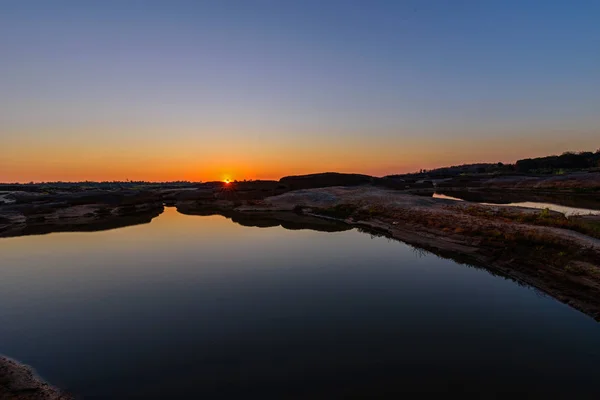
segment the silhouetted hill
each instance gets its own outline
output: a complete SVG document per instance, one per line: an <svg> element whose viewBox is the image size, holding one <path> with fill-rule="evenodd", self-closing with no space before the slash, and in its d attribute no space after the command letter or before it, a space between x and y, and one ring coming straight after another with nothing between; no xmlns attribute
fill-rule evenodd
<svg viewBox="0 0 600 400"><path fill-rule="evenodd" d="M334 186L354 186L372 183L375 178L367 175L327 172L323 173L294 176L288 176L281 178L279 182L287 187L291 190L315 188Z"/></svg>
<svg viewBox="0 0 600 400"><path fill-rule="evenodd" d="M516 170L523 173L534 172L552 172L556 170L562 170L585 169L600 167L600 148L595 153L589 152L581 152L577 153L571 152L566 152L559 156L555 155L543 157L523 159L516 162Z"/></svg>
<svg viewBox="0 0 600 400"><path fill-rule="evenodd" d="M409 183L425 179L439 179L452 178L464 175L492 174L497 175L532 174L549 174L587 170L595 170L600 168L600 148L595 152L566 152L561 155L556 155L534 158L530 158L518 160L515 164L505 164L501 162L495 163L479 163L458 165L427 170L423 169L417 172L404 174L397 174L389 175L383 178L394 180L402 180Z"/></svg>
<svg viewBox="0 0 600 400"><path fill-rule="evenodd" d="M510 164L499 163L486 163L466 164L439 168L428 170L423 170L414 173L389 175L384 178L412 180L425 178L434 179L440 179L449 178L465 174L503 173L505 173L514 171L514 166Z"/></svg>

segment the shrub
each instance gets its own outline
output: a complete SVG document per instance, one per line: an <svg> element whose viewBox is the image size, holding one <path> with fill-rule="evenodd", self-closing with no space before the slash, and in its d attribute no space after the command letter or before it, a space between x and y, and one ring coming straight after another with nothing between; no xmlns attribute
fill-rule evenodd
<svg viewBox="0 0 600 400"><path fill-rule="evenodd" d="M345 219L351 216L356 210L357 206L350 204L339 204L333 207L325 209L318 209L318 213L322 215L327 216L334 218Z"/></svg>
<svg viewBox="0 0 600 400"><path fill-rule="evenodd" d="M575 264L569 264L564 267L565 271L571 274L580 276L581 275L585 275L587 274L587 270L583 267L581 265Z"/></svg>

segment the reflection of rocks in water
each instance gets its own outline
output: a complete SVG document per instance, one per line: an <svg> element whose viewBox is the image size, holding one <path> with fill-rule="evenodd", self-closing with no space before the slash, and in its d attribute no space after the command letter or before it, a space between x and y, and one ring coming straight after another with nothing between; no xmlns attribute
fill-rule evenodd
<svg viewBox="0 0 600 400"><path fill-rule="evenodd" d="M112 191L90 190L81 192L44 194L36 193L13 193L15 202L11 204L4 204L0 206L0 237L6 237L74 231L80 232L105 230L150 222L155 217L161 214L164 209L159 195L154 192L130 190Z"/></svg>
<svg viewBox="0 0 600 400"><path fill-rule="evenodd" d="M502 204L519 203L524 202L547 203L560 205L574 208L593 209L600 210L600 196L587 194L567 194L569 195L539 193L535 193L523 191L502 191L448 190L438 190L436 193L458 198L466 201L482 203Z"/></svg>
<svg viewBox="0 0 600 400"><path fill-rule="evenodd" d="M243 226L267 228L280 226L289 230L298 230L307 229L325 232L336 232L350 230L352 227L344 223L308 216L301 215L289 212L240 212L232 210L203 206L180 205L177 208L178 212L188 215L199 215L203 216L220 215L225 217Z"/></svg>
<svg viewBox="0 0 600 400"><path fill-rule="evenodd" d="M37 235L58 232L90 232L107 230L148 223L163 212L163 205L155 204L141 209L127 209L107 210L103 208L99 209L94 212L76 216L72 215L68 217L52 215L29 216L21 223L14 224L12 223L6 224L6 228L2 231L2 221L0 217L0 237L10 237L30 235Z"/></svg>
<svg viewBox="0 0 600 400"><path fill-rule="evenodd" d="M289 230L298 230L307 229L325 232L336 232L349 230L353 228L346 224L333 221L329 221L314 217L307 216L303 216L287 212L279 213L261 213L257 215L245 213L231 216L232 221L244 226L266 227L279 226Z"/></svg>

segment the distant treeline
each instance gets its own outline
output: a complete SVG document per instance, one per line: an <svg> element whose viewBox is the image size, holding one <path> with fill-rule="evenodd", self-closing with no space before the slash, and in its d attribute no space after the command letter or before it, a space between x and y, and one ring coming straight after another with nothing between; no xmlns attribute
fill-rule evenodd
<svg viewBox="0 0 600 400"><path fill-rule="evenodd" d="M515 169L515 166L511 164L504 164L500 162L496 163L482 163L457 165L433 169L430 170L424 169L414 173L386 176L386 178L398 179L421 179L425 178L432 179L441 179L448 178L460 175L473 174L513 173Z"/></svg>
<svg viewBox="0 0 600 400"><path fill-rule="evenodd" d="M136 181L129 180L125 181L76 181L72 182L68 181L58 181L38 182L20 183L0 182L0 184L5 185L39 185L70 186L93 185L97 186L102 185L108 186L115 185L183 185L190 184L201 183L201 181L196 182L186 181L174 181L156 182L142 181L144 180Z"/></svg>
<svg viewBox="0 0 600 400"><path fill-rule="evenodd" d="M523 172L525 173L535 171L553 171L558 170L587 169L600 167L600 148L595 153L591 152L581 152L577 153L573 152L566 152L559 156L555 155L543 157L518 160L515 165L517 172Z"/></svg>
<svg viewBox="0 0 600 400"><path fill-rule="evenodd" d="M167 188L177 188L192 187L198 185L198 182L179 181L165 182L126 181L110 181L96 182L92 181L78 182L64 182L58 181L58 182L18 183L0 183L0 191L18 191L41 192L52 190L70 191L93 190L97 189L106 190L135 189L140 189L156 187Z"/></svg>
<svg viewBox="0 0 600 400"><path fill-rule="evenodd" d="M417 179L440 179L454 177L460 175L485 174L505 174L524 173L543 174L556 173L562 171L585 170L600 168L600 148L595 152L566 152L561 155L556 155L518 160L515 164L493 163L483 163L456 165L428 170L424 169L413 173L397 175L390 175L386 178Z"/></svg>

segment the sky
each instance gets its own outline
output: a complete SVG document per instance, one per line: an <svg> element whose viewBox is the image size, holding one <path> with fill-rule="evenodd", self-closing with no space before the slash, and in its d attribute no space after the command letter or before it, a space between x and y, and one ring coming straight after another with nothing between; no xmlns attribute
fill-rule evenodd
<svg viewBox="0 0 600 400"><path fill-rule="evenodd" d="M107 180L165 180L276 179L286 175L331 171L364 173L378 176L473 162L512 162L521 158L600 148L600 1L466 0L377 1L296 0L134 1L0 0L0 182Z"/></svg>

